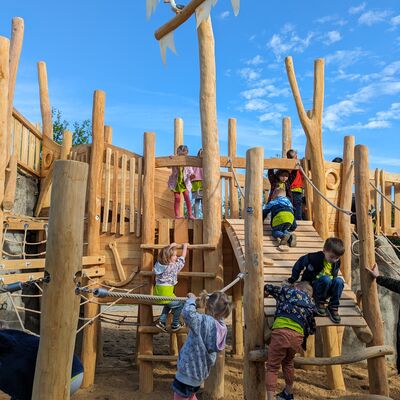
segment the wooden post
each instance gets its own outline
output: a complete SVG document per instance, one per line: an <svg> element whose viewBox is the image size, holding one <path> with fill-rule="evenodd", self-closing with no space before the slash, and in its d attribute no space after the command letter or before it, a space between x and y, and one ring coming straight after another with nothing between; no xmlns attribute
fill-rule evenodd
<svg viewBox="0 0 400 400"><path fill-rule="evenodd" d="M379 201L379 194L375 189L375 196L374 194L375 199L376 215L376 226L375 231L376 235L380 235L381 231L381 207ZM375 187L379 189L379 168L375 169L375 176L374 174L375 180ZM382 201L386 201L383 198Z"/></svg>
<svg viewBox="0 0 400 400"><path fill-rule="evenodd" d="M264 153L262 146L247 150L246 157L246 186L245 235L245 252L246 256L245 263L247 274L244 281L245 352L244 365L244 400L265 400L265 370L264 363L257 363L250 361L249 356L250 351L264 348L264 300L263 249L263 231L262 208L263 167Z"/></svg>
<svg viewBox="0 0 400 400"><path fill-rule="evenodd" d="M144 136L143 157L144 164L143 191L143 202L146 206L143 209L143 218L142 239L143 243L148 243L153 244L155 239L155 214L154 191L155 165L155 134L151 132L145 132ZM139 368L139 388L142 393L151 393L153 390L153 367L151 361L140 361ZM153 355L153 347L152 334L140 334L139 351L139 355ZM152 306L143 304L139 306L139 317L141 325L149 326L153 324L152 310ZM153 250L149 249L143 249L141 271L151 271L153 267L154 257ZM149 295L152 291L151 278L146 278L148 284L146 287L146 291Z"/></svg>
<svg viewBox="0 0 400 400"><path fill-rule="evenodd" d="M388 214L390 209L389 207L389 203L382 197L381 198L381 230L386 236L388 233L389 227L387 223L388 219L387 214ZM380 182L381 191L384 195L385 193L385 171L381 169L379 178Z"/></svg>
<svg viewBox="0 0 400 400"><path fill-rule="evenodd" d="M323 155L322 138L322 119L324 96L324 59L317 59L314 64L314 91L313 108L309 116L305 111L297 83L292 58L288 56L285 60L287 73L301 123L306 134L310 152L311 169L313 184L326 196L326 190L325 167ZM315 228L322 238L325 239L329 236L329 229L327 207L327 202L319 195L315 195L313 199L313 219Z"/></svg>
<svg viewBox="0 0 400 400"><path fill-rule="evenodd" d="M216 102L216 76L215 55L214 36L210 17L201 23L197 30L198 34L200 71L200 110L202 134L204 188L203 193L203 242L216 245L216 250L204 252L204 258L205 272L211 272L216 273L216 279L205 279L205 289L209 292L221 289L223 285L222 242L221 219L220 165L219 160L220 155L217 123ZM217 362L205 384L205 391L210 399L217 400L224 398L224 351L217 355Z"/></svg>
<svg viewBox="0 0 400 400"><path fill-rule="evenodd" d="M40 342L36 367L32 398L34 400L51 400L58 399L68 400L70 396L71 371L75 341L75 333L78 322L80 297L75 294L75 286L74 277L82 268L82 261L85 203L86 190L82 190L87 184L88 165L83 162L65 161L56 161L49 222L49 238L47 244L45 271L50 275L50 282L44 285L41 311ZM56 367L48 367L54 364L57 359Z"/></svg>
<svg viewBox="0 0 400 400"><path fill-rule="evenodd" d="M175 118L174 121L174 153L176 156L177 152L177 148L184 143L183 132L184 127L183 120L182 118ZM183 197L180 193L181 200L180 205L180 209L179 211L181 216L184 216L184 202L182 198Z"/></svg>
<svg viewBox="0 0 400 400"><path fill-rule="evenodd" d="M102 173L104 149L104 123L105 101L105 93L99 90L95 90L93 100L92 125L92 142L90 156L90 166L88 184L88 200L87 215L88 213L87 238L88 243L87 250L87 256L100 255L100 233L101 195ZM84 378L82 386L85 387L91 386L94 382L97 350L98 326L98 321L88 326L84 329L82 348L82 360L85 372ZM85 318L92 318L99 313L99 305L92 303L87 303L84 310Z"/></svg>
<svg viewBox="0 0 400 400"><path fill-rule="evenodd" d="M282 120L282 158L287 158L287 151L291 149L292 147L292 128L291 121L290 117L284 117Z"/></svg>
<svg viewBox="0 0 400 400"><path fill-rule="evenodd" d="M105 125L104 130L104 138L105 144L112 144L112 128L111 126Z"/></svg>
<svg viewBox="0 0 400 400"><path fill-rule="evenodd" d="M237 126L235 118L229 118L228 123L228 156L233 159L236 155L237 143ZM233 176L230 180L230 185L231 189L230 194L230 207L231 213L230 218L235 219L239 218L239 208L238 189L236 186ZM234 168L231 167L230 169L233 174Z"/></svg>
<svg viewBox="0 0 400 400"><path fill-rule="evenodd" d="M72 146L72 142L73 136L71 131L67 130L66 129L63 133L62 145L61 150L60 159L62 160L66 160L68 157L70 153Z"/></svg>
<svg viewBox="0 0 400 400"><path fill-rule="evenodd" d="M351 210L352 198L352 192L354 172L354 144L355 140L354 136L346 136L344 139L344 144L342 168L339 206L346 210ZM339 211L338 228L339 237L343 240L345 248L345 252L341 259L342 271L345 280L351 287L351 258L352 256L351 251L352 237L350 216Z"/></svg>
<svg viewBox="0 0 400 400"><path fill-rule="evenodd" d="M371 216L369 215L370 203L369 169L368 156L368 147L359 144L355 148L355 184L357 219L357 232L359 237L360 271L361 289L363 293L363 309L365 319L373 334L373 340L366 346L378 346L384 344L384 330L379 302L376 280L372 279L366 268L371 268L375 263L375 247ZM388 379L385 358L384 356L368 360L369 386L370 393L389 396Z"/></svg>
<svg viewBox="0 0 400 400"><path fill-rule="evenodd" d="M7 38L0 36L0 228L0 243L2 243L3 229L3 204L5 185L5 171L8 163L7 154L7 144L8 130L7 126L8 122L8 101L9 79L9 53L10 43Z"/></svg>
<svg viewBox="0 0 400 400"><path fill-rule="evenodd" d="M38 70L39 88L40 100L40 104L42 119L42 127L43 135L50 139L53 139L53 128L51 110L49 95L48 86L47 70L45 62L41 61L37 63Z"/></svg>

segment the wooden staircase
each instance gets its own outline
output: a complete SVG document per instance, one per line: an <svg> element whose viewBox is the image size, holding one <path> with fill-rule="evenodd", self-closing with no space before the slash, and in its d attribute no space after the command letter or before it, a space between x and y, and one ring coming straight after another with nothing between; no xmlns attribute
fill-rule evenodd
<svg viewBox="0 0 400 400"><path fill-rule="evenodd" d="M294 248L288 248L288 251L283 252L278 249L277 242L271 235L271 228L269 223L264 223L264 282L272 284L279 285L290 277L292 268L297 259L303 255L310 252L314 252L322 250L324 242L312 225L312 221L298 221L298 227L295 232L297 237L297 246ZM329 326L333 325L363 327L367 325L356 302L356 297L349 286L346 284L341 298L341 302L339 312L341 316L341 324L335 324L327 317L316 317L317 326ZM225 228L241 271L245 271L245 228L243 219L229 219L225 221ZM275 300L272 298L265 298L265 314L267 318L272 320L275 312Z"/></svg>

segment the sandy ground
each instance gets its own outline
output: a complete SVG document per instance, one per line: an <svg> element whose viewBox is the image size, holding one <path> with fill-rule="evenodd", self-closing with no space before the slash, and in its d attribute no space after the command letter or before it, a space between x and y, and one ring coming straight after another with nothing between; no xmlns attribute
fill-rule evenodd
<svg viewBox="0 0 400 400"><path fill-rule="evenodd" d="M95 385L88 389L80 390L72 399L77 400L163 400L172 399L172 393L170 387L175 371L175 364L156 364L154 372L154 393L145 395L138 392L138 368L134 361L136 333L136 329L131 327L120 327L103 322L104 354L103 361L99 364L97 369ZM343 367L347 391L347 393L328 391L325 370L296 370L295 400L335 399L343 394L368 394L368 383L366 365L356 364ZM237 360L230 356L231 348L231 338L228 336L225 381L225 400L236 400L243 399L243 389L242 385L243 365L242 360ZM400 400L400 377L393 366L389 365L389 382L392 399ZM168 354L169 335L165 334L154 335L154 348L156 354ZM10 399L7 396L0 394L0 400ZM283 387L283 380L279 377L279 388ZM199 400L206 398L200 394L198 396ZM125 314L125 312L118 312L118 314Z"/></svg>

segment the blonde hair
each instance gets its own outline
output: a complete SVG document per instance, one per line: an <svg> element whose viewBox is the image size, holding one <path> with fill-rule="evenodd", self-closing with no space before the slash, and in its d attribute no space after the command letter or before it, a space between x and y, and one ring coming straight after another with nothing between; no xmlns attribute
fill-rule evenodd
<svg viewBox="0 0 400 400"><path fill-rule="evenodd" d="M275 198L281 196L286 196L286 190L281 188L276 188L273 193L273 197Z"/></svg>
<svg viewBox="0 0 400 400"><path fill-rule="evenodd" d="M161 264L166 265L170 264L172 256L173 256L176 251L176 246L171 246L169 245L159 250L158 255L158 262Z"/></svg>
<svg viewBox="0 0 400 400"><path fill-rule="evenodd" d="M209 295L206 291L202 291L200 295L200 305L205 308L207 314L213 317L214 319L218 320L226 318L230 315L232 309L232 305L227 295L223 292L218 291L213 293Z"/></svg>
<svg viewBox="0 0 400 400"><path fill-rule="evenodd" d="M305 281L300 281L295 284L295 288L300 290L308 294L309 298L313 296L313 289L309 282Z"/></svg>

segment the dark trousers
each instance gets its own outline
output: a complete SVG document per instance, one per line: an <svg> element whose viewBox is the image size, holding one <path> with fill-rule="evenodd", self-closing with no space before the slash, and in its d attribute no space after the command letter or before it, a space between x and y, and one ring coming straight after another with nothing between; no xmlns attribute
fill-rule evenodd
<svg viewBox="0 0 400 400"><path fill-rule="evenodd" d="M292 203L293 203L295 219L298 220L302 220L302 202L303 194L300 192L292 192Z"/></svg>
<svg viewBox="0 0 400 400"><path fill-rule="evenodd" d="M333 308L338 308L340 300L341 295L344 288L344 280L338 277L332 279L328 276L323 276L312 282L314 294L315 299L317 303L321 302L325 302L330 297L329 306Z"/></svg>
<svg viewBox="0 0 400 400"><path fill-rule="evenodd" d="M272 236L275 238L281 238L286 235L289 234L294 231L297 227L296 220L294 220L292 224L290 223L286 223L278 225L274 227L270 227L272 228Z"/></svg>

